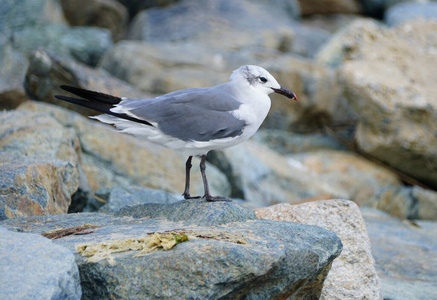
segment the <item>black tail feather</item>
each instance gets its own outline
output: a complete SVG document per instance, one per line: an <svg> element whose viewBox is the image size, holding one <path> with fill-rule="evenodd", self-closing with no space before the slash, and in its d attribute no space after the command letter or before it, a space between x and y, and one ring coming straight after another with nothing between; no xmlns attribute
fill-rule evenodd
<svg viewBox="0 0 437 300"><path fill-rule="evenodd" d="M82 98L89 100L94 100L96 101L114 105L117 104L123 100L119 97L117 97L110 95L98 92L83 89L71 86L63 85L61 85L60 88Z"/></svg>
<svg viewBox="0 0 437 300"><path fill-rule="evenodd" d="M111 96L114 99L119 99L119 101L113 104L118 104L121 100L121 98L114 97L109 95L81 89L67 86L61 86L61 88L74 94L89 100L80 99L76 98L59 95L55 95L55 98L85 107L107 114L123 119L151 126L153 125L147 121L135 118L123 113L115 113L110 110L114 107L112 103L108 103ZM104 100L101 99L103 94Z"/></svg>

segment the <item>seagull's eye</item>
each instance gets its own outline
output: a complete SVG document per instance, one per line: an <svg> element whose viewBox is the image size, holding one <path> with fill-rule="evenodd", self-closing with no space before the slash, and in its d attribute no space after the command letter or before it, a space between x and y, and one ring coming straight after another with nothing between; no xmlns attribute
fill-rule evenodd
<svg viewBox="0 0 437 300"><path fill-rule="evenodd" d="M259 78L262 83L266 83L267 81L267 79L266 78L261 76L260 78L259 76Z"/></svg>

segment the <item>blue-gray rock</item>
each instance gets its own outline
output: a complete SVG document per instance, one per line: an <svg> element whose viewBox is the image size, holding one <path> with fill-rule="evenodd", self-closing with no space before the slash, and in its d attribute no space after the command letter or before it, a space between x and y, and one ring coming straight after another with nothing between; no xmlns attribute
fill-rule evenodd
<svg viewBox="0 0 437 300"><path fill-rule="evenodd" d="M105 51L113 46L111 34L107 29L92 27L76 27L70 28L64 25L49 24L44 26L28 27L14 31L11 38L14 49L28 56L40 48L50 51L62 57L73 58L78 61L92 66L97 65L98 61Z"/></svg>
<svg viewBox="0 0 437 300"><path fill-rule="evenodd" d="M324 149L339 150L347 150L347 147L343 145L333 137L322 133L310 133L306 134L296 133L291 133L284 130L279 130L262 128L251 138L256 142L262 144L281 154L290 154Z"/></svg>
<svg viewBox="0 0 437 300"><path fill-rule="evenodd" d="M291 19L286 11L279 7L262 5L245 0L240 1L222 0L196 0L194 1L181 1L171 6L162 8L154 8L143 11L136 16L133 21L128 36L131 39L141 40L149 42L175 41L179 40L190 39L203 35L208 35L213 34L218 31L224 31L229 34L233 31L248 31L254 33L268 29L291 26Z"/></svg>
<svg viewBox="0 0 437 300"><path fill-rule="evenodd" d="M178 298L183 299L315 299L319 297L324 280L334 258L340 254L342 247L340 240L334 233L315 226L304 225L288 222L279 222L263 220L252 220L212 226L182 226L180 222L170 222L166 220L145 218L118 218L105 214L84 213L44 218L39 217L25 218L3 221L2 225L15 230L42 232L62 227L71 227L86 224L93 224L101 226L81 235L72 235L57 239L55 243L62 245L75 252L81 275L83 294L83 299L109 299L113 298L146 299ZM189 240L179 244L167 251L159 250L140 256L133 256L139 252L134 250L121 251L99 259L101 243L110 243L116 248L125 244L154 233L187 235ZM191 205L188 210L199 210L199 214L216 210L210 223L215 223L223 217L224 211L214 209L217 205L221 207L236 206L236 204L210 203L200 207L196 201L185 201ZM97 249L96 256L83 257L81 254L88 246Z"/></svg>
<svg viewBox="0 0 437 300"><path fill-rule="evenodd" d="M121 209L114 214L117 217L130 216L136 218L162 218L173 222L177 222L181 221L185 225L211 226L220 225L232 222L244 222L248 220L253 220L257 219L253 211L231 202L217 202L211 203L207 202L203 199L192 199L190 200L184 200L168 205L156 203L149 203L126 207Z"/></svg>
<svg viewBox="0 0 437 300"><path fill-rule="evenodd" d="M27 27L31 27L54 23L63 24L67 24L63 16L62 10L57 0L21 0L18 2L14 0L2 0L0 6L0 33L7 35L14 31L22 29Z"/></svg>
<svg viewBox="0 0 437 300"><path fill-rule="evenodd" d="M153 189L148 189L143 187L137 186L118 186L111 188L107 188L96 191L96 196L103 198L107 202L97 210L104 213L115 212L127 206L133 206L139 204L145 203L168 204L173 203L179 200L175 196L170 193L161 190Z"/></svg>
<svg viewBox="0 0 437 300"><path fill-rule="evenodd" d="M99 69L93 69L72 59L65 58L61 58L53 53L42 50L38 50L29 57L29 65L26 72L24 80L24 86L29 96L33 99L56 104L60 106L68 108L85 115L96 115L95 111L55 99L54 95L62 94L64 92L58 87L61 85L68 85L79 86L86 89L95 90L117 96L122 96L129 95L129 97L147 98L149 95L142 93L137 89L123 81L119 80L103 70Z"/></svg>
<svg viewBox="0 0 437 300"><path fill-rule="evenodd" d="M407 21L419 18L426 19L432 19L437 20L437 3L431 2L424 3L410 2L406 2L395 5L387 10L385 14L384 19L385 23L390 26L396 26L401 24Z"/></svg>
<svg viewBox="0 0 437 300"><path fill-rule="evenodd" d="M420 221L414 222L403 221L375 209L363 208L362 213L366 223L369 236L372 247L372 253L376 263L376 269L381 280L384 299L403 300L430 300L437 299L437 287L436 283L437 273L437 262L435 258L437 257L437 222L433 221Z"/></svg>
<svg viewBox="0 0 437 300"><path fill-rule="evenodd" d="M35 234L12 232L0 226L0 299L81 299L81 291L79 273L73 253L64 247L55 244L50 240Z"/></svg>
<svg viewBox="0 0 437 300"><path fill-rule="evenodd" d="M69 0L62 0L60 1L66 19L67 19L70 25L75 26L91 26L103 28L106 28L111 31L114 40L118 40L122 38L125 30L128 19L128 13L126 7L115 0L77 0L73 1Z"/></svg>

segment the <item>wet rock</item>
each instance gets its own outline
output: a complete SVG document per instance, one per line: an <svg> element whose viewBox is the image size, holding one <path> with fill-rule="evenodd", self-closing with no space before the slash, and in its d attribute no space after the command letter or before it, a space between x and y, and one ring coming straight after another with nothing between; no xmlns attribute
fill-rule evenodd
<svg viewBox="0 0 437 300"><path fill-rule="evenodd" d="M386 12L384 18L385 23L390 26L397 26L407 21L410 21L416 19L432 19L437 20L437 3L429 2L422 3L412 2L408 2L395 5L391 7Z"/></svg>
<svg viewBox="0 0 437 300"><path fill-rule="evenodd" d="M65 16L69 23L74 26L92 26L106 28L111 31L112 36L114 40L118 40L123 37L126 27L128 16L127 9L121 4L115 0L78 0L74 1L68 0L61 0L60 2Z"/></svg>
<svg viewBox="0 0 437 300"><path fill-rule="evenodd" d="M64 247L55 244L49 240L36 234L12 232L0 226L0 267L2 271L0 275L0 298L5 299L30 299L34 298L45 299L81 299L81 291L79 273L73 253Z"/></svg>
<svg viewBox="0 0 437 300"><path fill-rule="evenodd" d="M86 115L96 115L95 111L62 101L55 98L53 96L66 93L58 87L61 85L69 85L97 91L121 97L125 96L141 98L146 98L151 96L138 91L139 90L112 76L103 70L99 69L92 69L87 66L68 59L58 57L46 51L41 50L35 52L30 58L30 64L26 73L24 85L27 91L32 98L38 100L68 108Z"/></svg>
<svg viewBox="0 0 437 300"><path fill-rule="evenodd" d="M372 256L371 251L370 243L365 223L358 207L354 202L346 200L328 200L324 201L318 201L296 205L280 204L269 207L256 210L256 214L259 218L280 221L286 221L318 226L336 232L343 244L343 250L339 257L335 260L324 284L320 299L382 299L382 294L379 279L375 269L375 262Z"/></svg>
<svg viewBox="0 0 437 300"><path fill-rule="evenodd" d="M319 297L323 282L334 258L338 256L342 248L340 240L335 234L319 227L286 222L278 222L263 220L253 220L208 226L182 226L180 222L170 222L165 220L142 218L118 218L103 214L93 214L84 213L50 217L50 224L43 218L16 219L1 224L9 228L40 232L62 227L76 227L82 224L93 224L98 226L86 234L72 235L57 239L55 243L66 247L75 253L81 276L83 292L83 297L87 299L120 297L133 299L184 298L193 298L198 297L206 299L228 298L237 299L260 297L265 298L313 299ZM145 252L138 256L140 250L128 250L134 244L141 245L142 241L153 239L157 242L172 233L187 236L189 241L179 242L167 249L146 246ZM225 216L223 208L237 205L232 203L206 203L203 212L215 211L209 220L214 225ZM102 252L104 243L110 243L112 248L122 250L117 253ZM185 201L192 205L186 208L193 211L197 208L198 202ZM95 254L86 252L87 248L96 250Z"/></svg>
<svg viewBox="0 0 437 300"><path fill-rule="evenodd" d="M13 111L0 114L0 154L1 158L0 163L1 167L0 180L1 195L0 206L0 218L10 218L14 217L66 213L71 202L71 195L77 191L79 185L79 177L77 166L79 159L76 147L78 143L76 136L71 130L63 128L57 121L46 114L41 114L22 111Z"/></svg>
<svg viewBox="0 0 437 300"><path fill-rule="evenodd" d="M136 186L118 186L111 188L101 189L96 192L96 195L100 195L101 198L106 201L104 205L99 208L99 212L115 212L121 209L126 206L135 206L142 203L169 204L178 201L178 198L171 194L160 190L154 189L147 189L142 187ZM181 196L179 200L183 198Z"/></svg>
<svg viewBox="0 0 437 300"><path fill-rule="evenodd" d="M49 114L64 126L72 128L79 139L82 153L81 158L81 166L88 179L90 185L93 191L107 187L130 185L139 185L150 188L159 189L172 193L182 193L185 181L185 162L187 158L171 150L157 146L128 135L117 132L110 127L87 119L78 114L59 107L38 102L29 102L20 105L19 109ZM207 165L207 173L210 180L211 193L225 196L229 195L229 184L224 175L211 165ZM196 169L199 159L195 158L193 162L192 175L192 194L203 195L203 187L200 174Z"/></svg>
<svg viewBox="0 0 437 300"><path fill-rule="evenodd" d="M385 299L410 299L414 300L425 299L433 299L437 297L437 289L435 283L435 279L437 275L437 265L436 261L430 258L436 257L437 253L437 223L429 221L418 221L414 223L400 220L380 211L374 209L364 208L362 213L367 225L369 235L372 246L372 253L376 262L376 269L380 278L384 296Z"/></svg>

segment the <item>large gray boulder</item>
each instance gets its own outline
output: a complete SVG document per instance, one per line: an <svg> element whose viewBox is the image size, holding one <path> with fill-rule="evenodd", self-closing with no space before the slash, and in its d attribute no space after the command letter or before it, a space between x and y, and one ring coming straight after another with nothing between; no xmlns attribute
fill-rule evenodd
<svg viewBox="0 0 437 300"><path fill-rule="evenodd" d="M437 288L436 284L437 272L437 263L435 259L437 255L437 222L424 221L410 222L400 220L380 211L374 209L364 208L362 213L366 223L372 247L372 253L376 263L376 269L380 278L384 297L386 299L432 300L437 298Z"/></svg>
<svg viewBox="0 0 437 300"><path fill-rule="evenodd" d="M51 217L50 224L44 218L20 219L9 220L1 224L10 228L42 233L61 227L75 227L85 224L95 225L91 230L83 231L81 235L72 235L55 239L55 243L66 247L75 253L76 261L79 267L84 299L110 298L149 299L175 298L230 299L266 299L275 298L302 299L314 299L319 297L326 276L334 258L340 254L342 247L340 240L334 233L318 227L286 222L255 220L253 212L242 208L233 203L218 202L214 203L203 202L202 210L198 209L199 201L185 201L181 204L189 211L200 211L197 215L204 220L200 226L194 225L196 220L192 219L191 225L183 226L182 222L173 222L166 220L164 215L159 219L145 217L139 218L119 218L103 214L92 214L86 213ZM240 211L238 222L230 222L223 219L225 211ZM165 243L166 239L174 239L173 244ZM207 220L201 216L202 212L210 216ZM108 246L116 251L106 252ZM159 244L162 248L153 247Z"/></svg>
<svg viewBox="0 0 437 300"><path fill-rule="evenodd" d="M244 0L240 1L222 0L192 0L190 1L181 1L169 7L157 8L142 11L133 20L128 37L132 39L153 42L189 40L197 40L201 43L214 43L221 48L232 43L239 49L248 45L279 49L287 44L294 33L290 16L286 11L274 3L262 4L258 2Z"/></svg>
<svg viewBox="0 0 437 300"><path fill-rule="evenodd" d="M358 118L356 137L359 148L364 152L419 180L432 187L437 187L437 168L435 157L437 157L437 138L434 134L437 130L437 88L435 84L435 70L429 66L437 64L437 55L435 49L437 42L437 21L416 20L405 23L398 27L389 29L371 21L361 21L353 24L331 41L319 54L321 61L339 66L340 79L344 87L344 94Z"/></svg>
<svg viewBox="0 0 437 300"><path fill-rule="evenodd" d="M48 239L36 234L12 232L0 226L0 299L59 299L80 300L82 295L78 268L75 262L75 258L72 252L64 247L57 245Z"/></svg>

